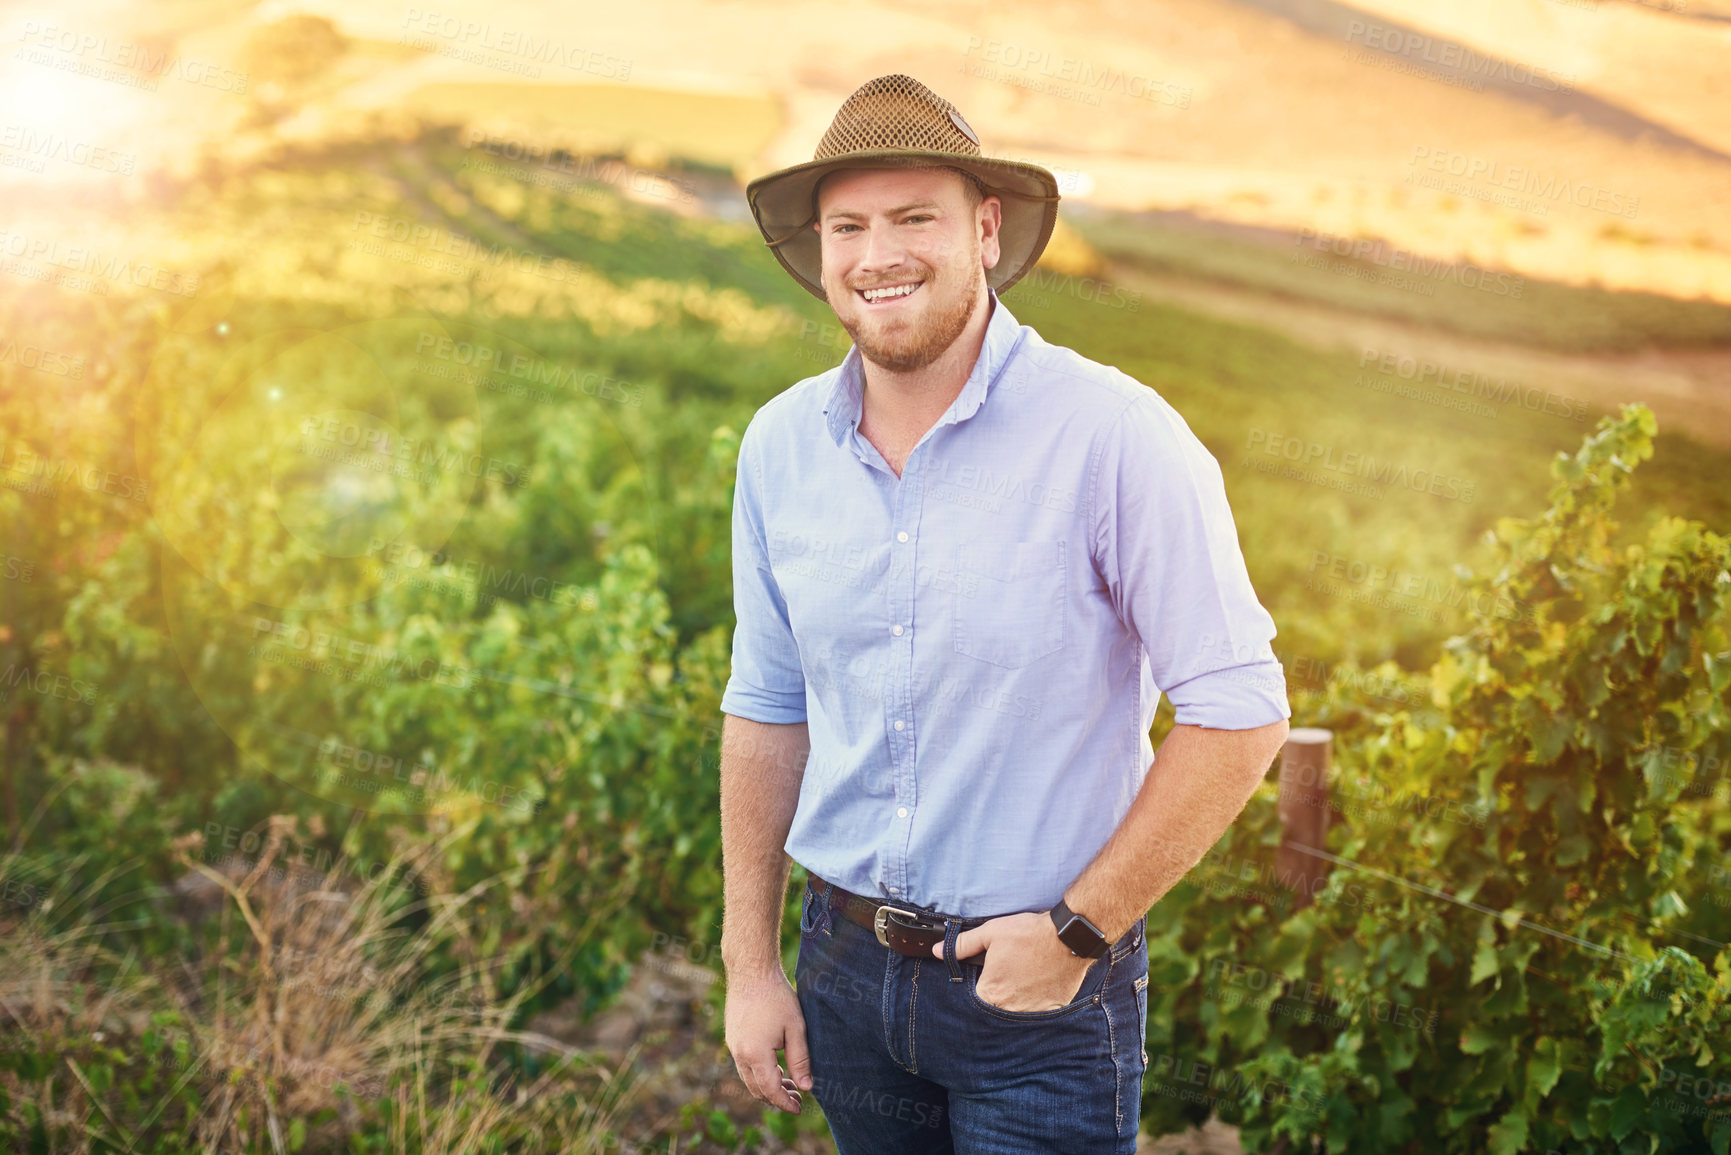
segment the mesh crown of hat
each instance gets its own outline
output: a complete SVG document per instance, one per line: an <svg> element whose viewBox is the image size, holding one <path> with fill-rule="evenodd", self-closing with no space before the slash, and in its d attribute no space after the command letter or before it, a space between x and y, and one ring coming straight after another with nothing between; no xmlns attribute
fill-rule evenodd
<svg viewBox="0 0 1731 1155"><path fill-rule="evenodd" d="M844 103L817 147L813 160L822 160L852 152L872 150L919 150L981 156L981 147L952 121L951 115L961 116L954 106L911 77L897 74L872 79L853 93Z"/></svg>

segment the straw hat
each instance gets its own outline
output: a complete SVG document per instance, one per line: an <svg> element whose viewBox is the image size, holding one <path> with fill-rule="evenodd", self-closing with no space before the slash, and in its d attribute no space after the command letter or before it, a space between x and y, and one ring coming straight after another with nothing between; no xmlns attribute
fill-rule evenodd
<svg viewBox="0 0 1731 1155"><path fill-rule="evenodd" d="M748 183L746 196L762 234L784 268L810 293L828 302L820 280L821 240L812 225L817 218L815 189L822 176L841 168L939 164L963 169L979 179L987 194L1001 197L1000 259L995 267L985 271L988 285L1002 293L1031 269L1052 235L1060 198L1055 175L1035 164L983 156L977 136L955 107L909 76L894 74L868 81L846 100L818 145L813 160L762 176Z"/></svg>

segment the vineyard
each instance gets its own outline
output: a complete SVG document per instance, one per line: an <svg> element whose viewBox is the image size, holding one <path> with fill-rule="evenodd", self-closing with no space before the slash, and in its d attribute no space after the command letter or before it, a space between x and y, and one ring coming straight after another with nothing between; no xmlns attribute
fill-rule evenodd
<svg viewBox="0 0 1731 1155"><path fill-rule="evenodd" d="M8 271L0 280L0 815L0 1137L11 1151L419 1151L820 1150L821 1119L698 1097L657 1134L629 1134L631 1073L530 1028L557 1010L585 1018L610 1006L645 958L712 953L719 936L718 711L732 633L729 520L739 432L768 398L841 360L834 318L788 279L746 226L667 211L602 180L556 188L528 163L474 162L451 133L209 173L115 225L115 252L156 239L178 257L159 285ZM1296 724L1335 733L1328 882L1300 905L1275 874L1280 787L1274 774L1206 860L1151 912L1145 1130L1160 1135L1215 1116L1240 1127L1246 1148L1359 1152L1731 1151L1731 785L1731 553L1726 456L1657 428L1650 411L1471 414L1418 407L1375 385L1375 361L1311 349L1044 270L1003 302L1048 339L1120 367L1171 399L1222 464L1254 583L1277 623ZM1380 457L1460 484L1359 493L1259 468L1287 439ZM719 1047L722 983L704 987L707 1047ZM26 227L53 234L55 205L21 208ZM783 931L794 949L798 886Z"/></svg>

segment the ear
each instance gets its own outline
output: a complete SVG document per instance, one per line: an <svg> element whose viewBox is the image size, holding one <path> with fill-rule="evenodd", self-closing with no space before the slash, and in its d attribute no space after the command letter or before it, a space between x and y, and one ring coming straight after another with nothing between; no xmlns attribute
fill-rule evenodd
<svg viewBox="0 0 1731 1155"><path fill-rule="evenodd" d="M992 195L985 198L979 207L976 226L980 240L982 264L984 269L994 269L1001 258L1000 232L1002 224L1002 205L999 196Z"/></svg>

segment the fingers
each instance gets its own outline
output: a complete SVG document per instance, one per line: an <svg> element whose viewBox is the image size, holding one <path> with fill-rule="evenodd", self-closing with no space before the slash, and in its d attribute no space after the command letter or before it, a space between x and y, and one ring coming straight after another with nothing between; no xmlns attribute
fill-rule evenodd
<svg viewBox="0 0 1731 1155"><path fill-rule="evenodd" d="M802 1099L800 1091L812 1086L811 1065L803 1019L789 989L785 1006L772 1009L760 1006L747 1013L728 1042L740 1080L752 1098L788 1113L801 1114ZM789 1077L777 1063L776 1050L784 1045L793 1076Z"/></svg>
<svg viewBox="0 0 1731 1155"><path fill-rule="evenodd" d="M789 1072L794 1083L801 1089L809 1089L812 1085L810 1056L802 1021L790 1025L785 1038L785 1055Z"/></svg>
<svg viewBox="0 0 1731 1155"><path fill-rule="evenodd" d="M755 1099L789 1113L797 1114L801 1112L802 1098L793 1080L787 1078L778 1064L770 1057L745 1063L736 1060L741 1080Z"/></svg>
<svg viewBox="0 0 1731 1155"><path fill-rule="evenodd" d="M969 957L988 948L994 932L995 919L986 922L977 927L960 932L956 938L956 958ZM938 957L942 958L941 943L936 945L940 952Z"/></svg>

